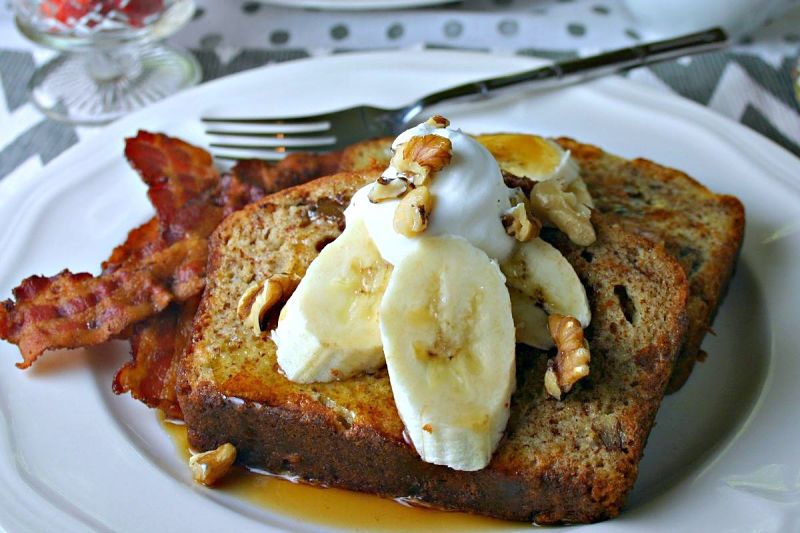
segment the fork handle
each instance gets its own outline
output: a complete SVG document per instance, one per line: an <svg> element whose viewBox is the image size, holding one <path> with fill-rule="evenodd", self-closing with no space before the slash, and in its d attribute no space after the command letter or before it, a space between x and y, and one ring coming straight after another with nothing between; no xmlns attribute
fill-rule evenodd
<svg viewBox="0 0 800 533"><path fill-rule="evenodd" d="M665 40L646 43L586 57L562 61L538 68L514 74L471 82L425 96L411 106L406 116L409 120L420 113L423 109L442 102L464 99L474 100L474 96L488 98L510 87L525 84L525 88L531 87L546 88L565 85L610 74L637 67L673 59L690 54L694 54L716 50L728 45L728 36L722 28L713 28L704 31L688 34Z"/></svg>

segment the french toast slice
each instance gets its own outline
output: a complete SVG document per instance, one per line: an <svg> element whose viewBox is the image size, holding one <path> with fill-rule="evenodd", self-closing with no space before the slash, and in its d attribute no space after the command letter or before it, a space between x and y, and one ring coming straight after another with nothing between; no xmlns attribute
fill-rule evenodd
<svg viewBox="0 0 800 533"><path fill-rule="evenodd" d="M237 317L236 306L241 295L252 282L280 272L302 275L313 258L344 229L342 212L353 192L379 175L368 171L330 176L269 196L228 217L212 236L206 289L195 321L192 342L181 363L178 393L192 448L207 451L228 441L236 446L240 463L271 472L289 474L314 483L393 497L406 497L438 507L536 523L591 522L617 515L636 478L640 458L684 335L688 284L682 268L665 250L599 216L594 220L599 240L587 249L575 247L555 233L548 237L573 264L588 292L594 318L586 333L592 349L591 373L560 402L549 398L543 389L546 353L519 346L517 358L517 390L512 399L510 420L504 437L487 468L469 473L423 462L404 438L386 370L333 383L298 384L288 381L277 368L274 345L267 332L258 337ZM277 309L268 318L276 325Z"/></svg>
<svg viewBox="0 0 800 533"><path fill-rule="evenodd" d="M733 196L716 194L683 172L643 159L628 160L606 153L602 149L567 138L561 138L556 141L579 162L584 180L591 193L597 209L627 229L665 247L682 264L690 285L687 332L667 392L674 392L684 384L701 352L701 344L713 321L735 267L744 234L744 206Z"/></svg>
<svg viewBox="0 0 800 533"><path fill-rule="evenodd" d="M580 164L583 178L594 200L596 209L629 230L664 246L683 266L690 283L687 332L667 392L677 391L688 378L701 351L701 344L712 323L732 274L744 235L744 207L734 196L716 194L681 171L665 167L644 159L627 160L610 154L595 146L581 143L563 136L556 141ZM339 170L355 170L386 166L391 156L391 138L379 138L355 144L343 150Z"/></svg>

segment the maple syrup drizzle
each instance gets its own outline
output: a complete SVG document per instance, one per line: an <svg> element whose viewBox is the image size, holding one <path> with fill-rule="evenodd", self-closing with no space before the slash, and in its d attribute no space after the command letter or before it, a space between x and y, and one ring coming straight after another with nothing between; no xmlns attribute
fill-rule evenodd
<svg viewBox="0 0 800 533"><path fill-rule="evenodd" d="M299 482L297 478L271 475L236 467L214 490L221 490L272 512L322 526L377 531L492 531L517 529L526 525L463 513L434 510L406 498L391 499L334 488L322 488ZM188 444L186 428L182 423L174 423L161 417L162 425L172 439L181 458L187 460L191 454Z"/></svg>

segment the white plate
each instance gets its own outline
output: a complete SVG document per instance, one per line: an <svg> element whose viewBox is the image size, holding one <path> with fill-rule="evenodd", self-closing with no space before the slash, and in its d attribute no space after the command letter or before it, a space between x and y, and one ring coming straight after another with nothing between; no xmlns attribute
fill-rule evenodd
<svg viewBox="0 0 800 533"><path fill-rule="evenodd" d="M280 6L300 8L309 8L327 10L379 10L402 9L452 3L458 0L259 0L261 3Z"/></svg>
<svg viewBox="0 0 800 533"><path fill-rule="evenodd" d="M685 388L664 402L648 444L639 479L622 517L586 528L591 531L753 530L788 531L800 528L800 439L796 411L800 404L797 301L800 290L800 188L798 160L765 138L690 102L651 91L617 77L586 85L447 110L454 123L469 131L534 131L549 135L566 134L628 157L643 156L683 169L716 191L737 194L747 206L747 235L737 273L705 346L711 357L697 368ZM19 357L16 347L0 342L0 523L7 530L209 531L213 530L262 531L266 525L297 530L303 523L194 485L152 412L128 397L115 397L110 391L111 375L126 357L124 345L46 354L32 370L21 372L12 365ZM123 139L141 128L166 132L204 146L207 142L197 118L203 113L252 114L310 113L357 103L393 105L448 85L530 67L530 59L450 52L396 52L337 56L299 61L247 72L195 88L115 123L52 162L35 178L14 177L0 182L0 293L4 298L21 279L32 273L54 274L63 267L97 272L99 264L132 227L151 215L142 184L122 158Z"/></svg>

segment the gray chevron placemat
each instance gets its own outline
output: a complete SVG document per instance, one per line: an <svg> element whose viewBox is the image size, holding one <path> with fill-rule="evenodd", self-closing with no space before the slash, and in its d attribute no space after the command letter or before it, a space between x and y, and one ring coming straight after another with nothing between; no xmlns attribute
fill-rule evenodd
<svg viewBox="0 0 800 533"><path fill-rule="evenodd" d="M255 2L224 0L197 0L198 8L194 19L171 40L192 50L202 65L204 81L263 65L308 57L358 50L419 47L476 49L494 53L521 54L555 58L579 55L631 44L652 36L638 28L613 0L542 0L535 2L504 0L468 0L452 6L385 12L330 12L269 7ZM629 78L689 98L743 123L800 156L800 115L795 97L792 75L800 42L800 13L796 10L746 37L728 51L671 62L631 72ZM0 180L14 171L31 172L97 129L78 128L45 119L27 102L26 85L36 66L51 57L20 37L13 28L10 10L0 9Z"/></svg>

